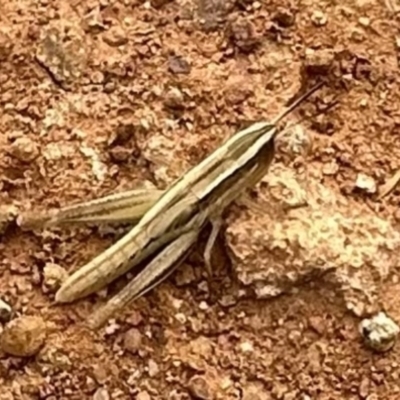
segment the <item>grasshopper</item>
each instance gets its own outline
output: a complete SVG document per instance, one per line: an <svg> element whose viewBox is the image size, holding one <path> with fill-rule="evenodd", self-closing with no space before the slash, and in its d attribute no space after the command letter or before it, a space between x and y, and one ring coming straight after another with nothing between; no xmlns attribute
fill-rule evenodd
<svg viewBox="0 0 400 400"><path fill-rule="evenodd" d="M27 219L27 224L49 226L65 223L108 222L137 222L127 234L114 244L71 275L63 284L56 294L55 299L56 303L68 303L98 291L150 257L154 257L144 269L116 295L92 314L88 322L89 326L94 329L102 325L119 310L151 290L169 276L184 259L197 240L207 223L211 222L212 228L204 253L205 265L209 274L211 269L211 251L221 226L222 212L247 189L257 184L267 172L274 156L274 140L278 132L277 124L323 85L318 84L286 109L271 122L258 122L235 134L200 163L178 179L164 192L155 190L154 192L133 191L115 195L65 208L36 218Z"/></svg>
<svg viewBox="0 0 400 400"><path fill-rule="evenodd" d="M121 224L128 223L132 224L137 223L140 219L160 197L164 191L156 189L144 189L140 190L131 190L107 196L97 199L64 207L60 209L54 209L41 213L32 213L18 216L18 224L26 228L49 227L61 225L78 225L94 223L112 224L115 223Z"/></svg>

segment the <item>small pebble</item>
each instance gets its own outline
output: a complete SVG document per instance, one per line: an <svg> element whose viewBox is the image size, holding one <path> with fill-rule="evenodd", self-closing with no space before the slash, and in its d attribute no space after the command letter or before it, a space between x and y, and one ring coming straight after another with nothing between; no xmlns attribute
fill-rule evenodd
<svg viewBox="0 0 400 400"><path fill-rule="evenodd" d="M136 400L151 400L151 398L148 392L146 391L142 391L138 393L136 397Z"/></svg>
<svg viewBox="0 0 400 400"><path fill-rule="evenodd" d="M174 0L151 0L151 6L156 9L159 9L163 7L169 3L170 3Z"/></svg>
<svg viewBox="0 0 400 400"><path fill-rule="evenodd" d="M311 17L311 20L315 26L322 26L326 25L327 21L327 16L321 11L318 10L314 11Z"/></svg>
<svg viewBox="0 0 400 400"><path fill-rule="evenodd" d="M308 48L305 53L305 66L307 70L310 74L317 75L325 75L330 69L335 59L335 53L330 49L320 49L316 50Z"/></svg>
<svg viewBox="0 0 400 400"><path fill-rule="evenodd" d="M154 360L150 359L148 362L148 372L150 377L155 377L159 372L159 368L157 364Z"/></svg>
<svg viewBox="0 0 400 400"><path fill-rule="evenodd" d="M37 144L33 140L28 137L18 137L10 146L9 153L21 162L27 163L31 162L37 158L39 154L39 150Z"/></svg>
<svg viewBox="0 0 400 400"><path fill-rule="evenodd" d="M183 94L179 89L175 88L171 88L166 94L164 98L164 106L170 109L179 110L184 108L184 98Z"/></svg>
<svg viewBox="0 0 400 400"><path fill-rule="evenodd" d="M317 333L321 335L324 334L324 333L326 329L326 324L324 319L318 316L311 316L308 321L311 328Z"/></svg>
<svg viewBox="0 0 400 400"><path fill-rule="evenodd" d="M172 303L172 307L177 310L180 310L181 306L182 308L183 301L179 299L173 298L171 302Z"/></svg>
<svg viewBox="0 0 400 400"><path fill-rule="evenodd" d="M0 322L8 322L11 318L12 313L12 309L10 305L4 301L0 299Z"/></svg>
<svg viewBox="0 0 400 400"><path fill-rule="evenodd" d="M43 345L46 337L46 326L44 321L42 318L33 316L22 316L13 320L5 327L0 339L0 346L3 351L8 354L19 357L29 357L37 353Z"/></svg>
<svg viewBox="0 0 400 400"><path fill-rule="evenodd" d="M254 351L254 348L252 343L247 341L246 342L242 342L240 345L240 350L244 353L249 353Z"/></svg>
<svg viewBox="0 0 400 400"><path fill-rule="evenodd" d="M93 396L93 400L110 400L110 396L108 391L104 388L101 388L97 389Z"/></svg>
<svg viewBox="0 0 400 400"><path fill-rule="evenodd" d="M99 84L103 84L105 79L104 74L100 71L92 71L90 75L90 81L91 83L99 85Z"/></svg>
<svg viewBox="0 0 400 400"><path fill-rule="evenodd" d="M361 173L360 172L357 176L356 182L355 183L355 187L361 190L371 194L375 193L377 189L377 186L375 180L371 177L365 174Z"/></svg>
<svg viewBox="0 0 400 400"><path fill-rule="evenodd" d="M207 358L212 356L212 352L213 350L212 346L212 342L207 338L203 336L198 336L197 338L191 341L190 346L190 353L197 355L204 358Z"/></svg>
<svg viewBox="0 0 400 400"><path fill-rule="evenodd" d="M6 229L10 226L13 221L18 220L17 216L18 216L18 208L12 205L0 205L0 235L5 233Z"/></svg>
<svg viewBox="0 0 400 400"><path fill-rule="evenodd" d="M289 332L288 337L288 338L291 343L296 345L297 344L300 342L302 335L300 331L297 330L293 330Z"/></svg>
<svg viewBox="0 0 400 400"><path fill-rule="evenodd" d="M333 161L327 163L323 165L322 170L323 174L325 175L332 176L338 173L339 169L339 166L335 160L331 160Z"/></svg>
<svg viewBox="0 0 400 400"><path fill-rule="evenodd" d="M220 382L219 384L220 388L224 391L227 391L231 386L232 388L233 383L231 379L229 377L225 376Z"/></svg>
<svg viewBox="0 0 400 400"><path fill-rule="evenodd" d="M177 313L176 315L175 313L175 319L182 324L185 324L187 322L187 318L185 314L181 313Z"/></svg>
<svg viewBox="0 0 400 400"><path fill-rule="evenodd" d="M135 354L140 350L142 342L142 335L138 329L132 328L125 332L123 342L123 347L128 351L133 354Z"/></svg>
<svg viewBox="0 0 400 400"><path fill-rule="evenodd" d="M202 301L199 303L199 307L201 311L202 310L204 311L208 309L209 308L208 304L204 301Z"/></svg>
<svg viewBox="0 0 400 400"><path fill-rule="evenodd" d="M394 345L400 331L399 326L383 312L381 312L369 319L367 318L362 320L359 326L359 330L363 338L366 345L373 350L379 352L385 352L391 349Z"/></svg>
<svg viewBox="0 0 400 400"><path fill-rule="evenodd" d="M396 48L399 49L400 49L400 36L396 36L395 39Z"/></svg>
<svg viewBox="0 0 400 400"><path fill-rule="evenodd" d="M208 294L210 290L209 289L209 285L207 281L205 280L201 281L198 285L198 289L202 292Z"/></svg>
<svg viewBox="0 0 400 400"><path fill-rule="evenodd" d="M43 270L44 278L44 284L46 288L53 292L59 289L62 283L67 279L68 275L67 271L62 267L57 264L51 263L46 263L46 264Z"/></svg>
<svg viewBox="0 0 400 400"><path fill-rule="evenodd" d="M222 307L226 308L234 306L237 302L237 298L233 295L231 294L227 294L229 295L223 295L219 301L219 303Z"/></svg>
<svg viewBox="0 0 400 400"><path fill-rule="evenodd" d="M256 33L254 25L248 19L244 18L238 19L232 21L227 27L225 31L225 35L229 42L237 48L244 53L248 54L253 52L258 47L261 42L260 39Z"/></svg>
<svg viewBox="0 0 400 400"><path fill-rule="evenodd" d="M270 399L270 397L266 390L261 384L251 384L248 386L243 388L243 395L242 400L266 400Z"/></svg>
<svg viewBox="0 0 400 400"><path fill-rule="evenodd" d="M370 24L370 19L367 17L360 17L358 21L359 21L360 25L365 26L363 27L368 27Z"/></svg>
<svg viewBox="0 0 400 400"><path fill-rule="evenodd" d="M139 311L132 311L128 318L127 316L126 322L132 326L137 326L142 322L143 318Z"/></svg>
<svg viewBox="0 0 400 400"><path fill-rule="evenodd" d="M88 376L87 375L85 383L86 389L90 392L94 392L96 390L97 386L97 385L94 379Z"/></svg>
<svg viewBox="0 0 400 400"><path fill-rule="evenodd" d="M132 150L123 146L116 146L110 150L110 156L112 160L113 161L117 163L122 163L127 161L131 155L132 154Z"/></svg>
<svg viewBox="0 0 400 400"><path fill-rule="evenodd" d="M366 38L365 34L362 29L356 27L352 29L350 38L351 38L352 41L359 43L363 42Z"/></svg>
<svg viewBox="0 0 400 400"><path fill-rule="evenodd" d="M174 74L184 74L186 75L190 73L191 69L191 68L187 60L186 61L183 57L177 56L173 56L175 57L170 57L168 61L168 65L169 71L173 73Z"/></svg>
<svg viewBox="0 0 400 400"><path fill-rule="evenodd" d="M108 325L105 328L105 334L108 336L110 336L114 334L120 329L120 325L118 324L114 321L110 321Z"/></svg>
<svg viewBox="0 0 400 400"><path fill-rule="evenodd" d="M118 47L124 45L128 43L128 39L125 32L122 28L118 26L115 26L111 28L104 34L103 39L105 43L112 47Z"/></svg>
<svg viewBox="0 0 400 400"><path fill-rule="evenodd" d="M98 384L103 385L107 380L109 375L107 370L104 365L100 364L94 364L92 368L92 373L94 378Z"/></svg>
<svg viewBox="0 0 400 400"><path fill-rule="evenodd" d="M237 105L241 104L247 100L253 93L251 89L250 90L247 84L247 88L245 81L238 81L226 87L225 92L225 97L227 104L232 105Z"/></svg>
<svg viewBox="0 0 400 400"><path fill-rule="evenodd" d="M368 396L370 388L370 380L366 377L364 377L361 381L359 388L359 393L360 397L364 399Z"/></svg>
<svg viewBox="0 0 400 400"><path fill-rule="evenodd" d="M210 389L208 383L204 377L200 376L195 376L190 379L188 386L188 389L192 397L198 400L207 400L211 399Z"/></svg>
<svg viewBox="0 0 400 400"><path fill-rule="evenodd" d="M295 17L291 10L282 7L278 7L277 11L275 13L272 18L272 20L282 27L285 28L289 27L293 25L295 21Z"/></svg>
<svg viewBox="0 0 400 400"><path fill-rule="evenodd" d="M176 285L180 287L183 286L187 285L194 281L196 278L195 273L193 267L189 266L185 267L187 268L183 268L176 273L175 280Z"/></svg>
<svg viewBox="0 0 400 400"><path fill-rule="evenodd" d="M117 126L115 130L111 133L109 138L108 141L108 145L124 145L132 138L134 138L137 130L137 128L134 124L130 123L121 124Z"/></svg>

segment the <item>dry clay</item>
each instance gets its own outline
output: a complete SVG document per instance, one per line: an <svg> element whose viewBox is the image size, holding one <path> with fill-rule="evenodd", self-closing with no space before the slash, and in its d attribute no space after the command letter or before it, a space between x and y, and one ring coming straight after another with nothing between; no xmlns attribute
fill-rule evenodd
<svg viewBox="0 0 400 400"><path fill-rule="evenodd" d="M268 183L261 189L257 207L261 213L250 209L230 214L226 235L227 243L235 271L241 283L254 289L258 298L271 298L286 292L305 280L318 279L322 276L337 284L338 292L343 294L347 308L359 316L379 308L379 288L381 283L388 278L391 270L399 264L399 255L400 236L390 221L379 218L371 209L348 197L346 198L322 183L322 174L314 167L313 174L309 173L307 179L296 177L295 171L275 162L264 181Z"/></svg>

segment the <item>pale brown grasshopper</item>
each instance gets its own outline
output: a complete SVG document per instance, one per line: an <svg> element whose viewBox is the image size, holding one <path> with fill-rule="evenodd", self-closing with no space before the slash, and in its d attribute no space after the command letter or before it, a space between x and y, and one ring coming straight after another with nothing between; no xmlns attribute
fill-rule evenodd
<svg viewBox="0 0 400 400"><path fill-rule="evenodd" d="M300 98L271 122L259 122L237 133L204 160L181 177L164 192L159 191L149 192L132 191L65 208L29 221L49 226L61 223L107 222L138 222L129 232L113 245L74 273L66 280L56 294L56 302L61 303L71 302L95 292L101 289L151 256L155 256L151 262L124 288L91 316L88 324L93 328L101 327L117 311L153 288L167 277L185 257L208 222L212 222L212 230L205 249L205 263L209 271L211 267L210 258L211 250L220 227L221 215L228 205L239 198L244 191L258 183L268 170L274 156L274 140L278 131L277 124L307 98L323 85L319 84Z"/></svg>

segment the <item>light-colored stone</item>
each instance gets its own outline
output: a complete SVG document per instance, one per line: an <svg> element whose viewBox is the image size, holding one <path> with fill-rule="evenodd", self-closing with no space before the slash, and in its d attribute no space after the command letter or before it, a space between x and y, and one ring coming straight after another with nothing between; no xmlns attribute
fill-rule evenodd
<svg viewBox="0 0 400 400"><path fill-rule="evenodd" d="M359 329L366 345L375 351L380 352L384 352L390 350L394 345L400 331L399 326L383 312L380 312L371 318L363 319L360 324Z"/></svg>
<svg viewBox="0 0 400 400"><path fill-rule="evenodd" d="M269 185L259 193L259 199L256 204L258 211L251 209L236 212L229 217L226 235L229 253L233 263L233 268L242 284L252 287L259 298L274 297L291 289L304 279L330 272L328 277L342 288L337 292L343 294L349 309L361 316L369 306L377 305L377 298L382 281L389 276L389 271L400 263L400 234L388 220L380 218L367 207L349 197L345 197L322 183L323 172L318 168L309 165L306 179L301 180L294 170L275 162L264 179ZM305 205L296 208L297 199L301 199L305 194Z"/></svg>
<svg viewBox="0 0 400 400"><path fill-rule="evenodd" d="M46 337L46 326L44 321L42 318L33 316L22 316L10 322L5 328L0 337L0 348L6 353L14 356L25 357L29 357L37 353L43 345Z"/></svg>
<svg viewBox="0 0 400 400"><path fill-rule="evenodd" d="M365 174L361 173L358 173L356 181L355 186L359 189L371 194L375 193L377 189L377 186L375 180L371 177Z"/></svg>
<svg viewBox="0 0 400 400"><path fill-rule="evenodd" d="M138 329L133 328L124 333L123 347L132 354L136 354L140 349L142 341L142 335Z"/></svg>
<svg viewBox="0 0 400 400"><path fill-rule="evenodd" d="M93 400L110 400L110 396L108 391L104 388L101 388L97 389L93 396Z"/></svg>
<svg viewBox="0 0 400 400"><path fill-rule="evenodd" d="M312 14L311 19L314 25L317 26L322 26L326 25L328 19L326 14L319 10L315 10Z"/></svg>
<svg viewBox="0 0 400 400"><path fill-rule="evenodd" d="M68 274L66 270L62 267L57 264L51 263L46 263L46 264L43 270L44 278L44 284L46 288L53 292L55 292L67 278Z"/></svg>

